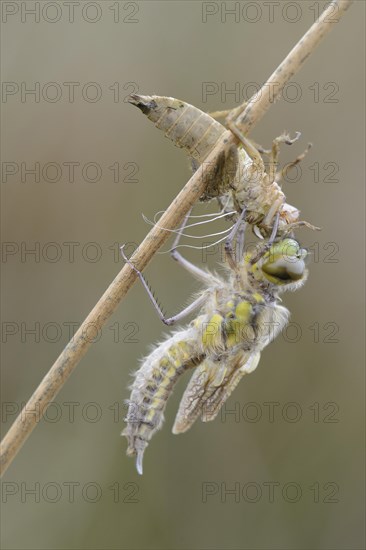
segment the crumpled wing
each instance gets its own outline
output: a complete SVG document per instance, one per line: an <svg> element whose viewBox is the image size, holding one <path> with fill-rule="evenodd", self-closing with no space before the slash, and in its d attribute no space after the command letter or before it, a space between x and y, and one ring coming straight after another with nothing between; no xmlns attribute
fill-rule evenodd
<svg viewBox="0 0 366 550"><path fill-rule="evenodd" d="M254 371L259 362L260 356L260 352L253 352L249 353L241 350L236 354L221 361L215 361L207 356L200 365L195 370L181 400L175 422L172 430L174 434L182 433L188 430L200 415L203 422L212 421L217 415L220 409L235 388L239 382L243 375Z"/></svg>

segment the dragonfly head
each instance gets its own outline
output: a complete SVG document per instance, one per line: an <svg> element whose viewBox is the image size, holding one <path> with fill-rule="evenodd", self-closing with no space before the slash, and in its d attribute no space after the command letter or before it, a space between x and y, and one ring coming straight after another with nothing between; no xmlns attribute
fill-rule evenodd
<svg viewBox="0 0 366 550"><path fill-rule="evenodd" d="M295 290L305 282L308 272L305 265L305 259L307 255L307 251L301 247L299 243L295 240L290 238L286 238L272 245L268 251L264 254L257 264L255 264L264 279L282 290Z"/></svg>

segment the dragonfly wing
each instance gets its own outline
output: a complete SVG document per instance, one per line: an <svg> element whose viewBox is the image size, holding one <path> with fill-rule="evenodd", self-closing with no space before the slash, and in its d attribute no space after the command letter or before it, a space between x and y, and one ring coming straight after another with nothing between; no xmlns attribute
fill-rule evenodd
<svg viewBox="0 0 366 550"><path fill-rule="evenodd" d="M244 375L253 372L259 363L260 356L260 352L256 352L251 354L245 353L242 356L244 363L235 362L228 371L221 385L218 387L207 396L202 416L202 421L206 422L214 420L219 412L222 406L234 390Z"/></svg>
<svg viewBox="0 0 366 550"><path fill-rule="evenodd" d="M178 411L172 431L176 434L185 432L190 428L200 414L202 409L202 402L204 398L207 386L211 384L214 379L222 380L224 375L221 363L215 363L206 357L201 364L196 368L184 393L180 403Z"/></svg>
<svg viewBox="0 0 366 550"><path fill-rule="evenodd" d="M204 422L212 420L216 417L221 407L226 400L235 388L244 374L251 372L255 369L259 361L260 353L258 352L249 354L241 351L225 361L218 362L206 357L200 365L195 370L182 398L173 428L173 433L177 434L185 432L192 426L196 419L200 416Z"/></svg>

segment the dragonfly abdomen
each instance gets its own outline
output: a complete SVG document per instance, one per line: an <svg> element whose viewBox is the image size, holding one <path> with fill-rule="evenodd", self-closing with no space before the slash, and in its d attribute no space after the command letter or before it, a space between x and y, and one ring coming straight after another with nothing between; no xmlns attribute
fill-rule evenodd
<svg viewBox="0 0 366 550"><path fill-rule="evenodd" d="M198 364L202 359L197 340L192 337L190 329L177 333L156 349L145 359L134 380L126 419L127 425L122 433L128 440L127 455L137 455L137 468L140 474L142 473L142 462L143 454L151 438L162 426L164 419L164 412L167 402L180 375L186 370Z"/></svg>
<svg viewBox="0 0 366 550"><path fill-rule="evenodd" d="M211 152L225 131L224 127L210 116L199 109L189 104L171 97L151 96L145 96L133 94L129 97L129 102L137 106L154 123L156 127L162 130L165 134L177 147L185 149L188 154L202 163Z"/></svg>

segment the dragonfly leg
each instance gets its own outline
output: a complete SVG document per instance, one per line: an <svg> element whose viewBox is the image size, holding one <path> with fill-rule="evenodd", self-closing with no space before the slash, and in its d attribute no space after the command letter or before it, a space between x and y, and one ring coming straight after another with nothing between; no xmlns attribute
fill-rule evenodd
<svg viewBox="0 0 366 550"><path fill-rule="evenodd" d="M231 113L232 109L228 109L226 110L216 111L207 113L208 115L215 119L218 119L226 117Z"/></svg>
<svg viewBox="0 0 366 550"><path fill-rule="evenodd" d="M237 253L237 261L240 262L242 260L244 252L245 234L246 224L242 223L238 230L236 244L237 250L236 255Z"/></svg>
<svg viewBox="0 0 366 550"><path fill-rule="evenodd" d="M236 123L236 119L238 114L242 109L241 105L240 108L234 109L230 113L225 120L225 124L228 129L234 134L241 143L245 151L253 161L258 172L258 177L263 177L265 170L264 162L260 153L248 138L241 132Z"/></svg>
<svg viewBox="0 0 366 550"><path fill-rule="evenodd" d="M232 109L230 109L219 111L211 112L207 113L213 118L215 119L224 118L225 116L226 120L229 116L232 120L236 119L239 114L245 109L246 103L244 103L239 106Z"/></svg>
<svg viewBox="0 0 366 550"><path fill-rule="evenodd" d="M181 238L184 229L188 219L191 211L189 211L184 220L178 232L173 244L171 251L171 256L179 265L185 269L195 277L199 280L207 284L212 282L212 275L201 269L186 259L177 251L177 247Z"/></svg>
<svg viewBox="0 0 366 550"><path fill-rule="evenodd" d="M163 323L170 326L174 324L190 314L196 309L203 305L207 298L205 294L203 294L197 299L179 313L172 317L166 318L160 306L155 298L153 293L143 275L133 264L127 257L124 251L124 244L120 248L122 257L130 266L137 274L147 293L159 317Z"/></svg>
<svg viewBox="0 0 366 550"><path fill-rule="evenodd" d="M296 141L298 140L301 135L300 131L296 133L295 137L291 139L289 135L285 133L278 137L273 140L272 145L271 151L269 157L269 166L268 170L269 182L272 183L276 180L278 161L280 150L280 145L284 143L288 145L292 145Z"/></svg>
<svg viewBox="0 0 366 550"><path fill-rule="evenodd" d="M253 161L260 175L265 173L265 166L262 158L258 150L254 146L248 138L244 136L244 134L240 131L232 120L227 120L227 126L229 130L236 136L241 143L245 151Z"/></svg>
<svg viewBox="0 0 366 550"><path fill-rule="evenodd" d="M244 207L239 217L235 223L225 243L225 253L230 267L235 271L241 258L241 257L236 259L233 250L233 242L238 234L239 249L243 248L244 244L245 221L244 221L246 210Z"/></svg>
<svg viewBox="0 0 366 550"><path fill-rule="evenodd" d="M278 210L274 218L274 220L271 234L268 240L264 245L260 246L260 248L257 254L251 258L250 262L252 265L258 262L261 257L265 254L265 252L269 250L274 241L276 237L279 223L280 215L280 211Z"/></svg>
<svg viewBox="0 0 366 550"><path fill-rule="evenodd" d="M289 223L284 235L292 235L294 230L299 228L302 227L306 227L309 229L318 231L322 229L306 221L296 221L298 222Z"/></svg>
<svg viewBox="0 0 366 550"><path fill-rule="evenodd" d="M264 227L268 228L269 229L274 220L275 216L276 215L280 212L284 203L285 197L281 197L275 201L271 206L269 210L264 218L262 223ZM273 224L272 227L273 229Z"/></svg>
<svg viewBox="0 0 366 550"><path fill-rule="evenodd" d="M308 142L308 145L304 152L296 157L295 159L284 166L276 175L276 181L278 182L285 178L289 170L293 167L300 163L305 157L308 153L312 146L312 144Z"/></svg>

